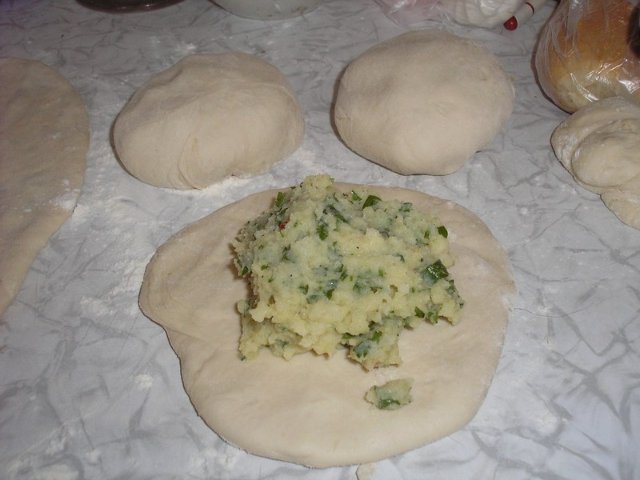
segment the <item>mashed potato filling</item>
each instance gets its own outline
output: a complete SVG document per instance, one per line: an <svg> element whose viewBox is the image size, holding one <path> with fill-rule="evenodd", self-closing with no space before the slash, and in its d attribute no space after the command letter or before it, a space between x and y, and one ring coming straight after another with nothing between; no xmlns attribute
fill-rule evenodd
<svg viewBox="0 0 640 480"><path fill-rule="evenodd" d="M401 364L398 340L403 328L414 328L421 322L436 323L442 319L454 324L459 320L463 302L447 269L454 263L449 250L447 229L436 219L418 212L411 203L382 199L360 187L348 192L339 192L328 175L309 176L299 185L278 194L269 210L243 226L233 244L238 272L250 281L251 296L237 305L243 319L239 348L242 358L253 359L263 347L286 359L303 352L331 355L339 349L346 349L348 357L366 369Z"/></svg>

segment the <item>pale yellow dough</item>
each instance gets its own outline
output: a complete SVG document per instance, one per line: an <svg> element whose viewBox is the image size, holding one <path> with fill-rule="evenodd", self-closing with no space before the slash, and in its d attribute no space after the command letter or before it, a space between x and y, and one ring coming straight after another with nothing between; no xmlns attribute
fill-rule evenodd
<svg viewBox="0 0 640 480"><path fill-rule="evenodd" d="M450 270L466 303L460 324L424 325L402 334L400 341L403 364L396 368L382 368L368 373L339 352L329 359L309 353L298 355L287 362L263 349L256 360L241 362L238 353L240 322L235 306L247 293L247 284L236 275L229 244L242 225L268 207L277 192L270 191L257 194L219 210L181 231L159 249L147 267L140 295L140 305L145 314L165 328L172 346L180 358L184 386L198 413L211 428L230 443L258 455L315 467L323 467L372 462L416 448L457 431L473 418L484 398L498 363L508 317L508 298L515 291L505 252L478 217L459 206L411 190L371 187L371 191L383 198L413 202L419 210L434 211L447 227L456 265ZM363 400L368 389L391 378L413 377L412 403L396 411L382 411Z"/></svg>
<svg viewBox="0 0 640 480"><path fill-rule="evenodd" d="M341 78L338 86L333 117L337 131L345 144L358 154L395 172L406 175L413 174L446 175L457 171L479 150L489 145L504 126L512 113L514 98L514 86L495 56L483 47L461 37L439 30L421 30L406 33L372 47L350 63Z"/></svg>
<svg viewBox="0 0 640 480"><path fill-rule="evenodd" d="M640 230L640 105L623 97L609 97L592 103L578 110L560 124L554 131L551 137L551 144L558 159L582 186L600 195L606 206L624 223Z"/></svg>
<svg viewBox="0 0 640 480"><path fill-rule="evenodd" d="M19 290L34 258L50 237L72 213L83 180L87 150L89 146L89 122L83 100L73 89L69 82L54 70L39 62L14 58L0 59L0 316L4 312Z"/></svg>
<svg viewBox="0 0 640 480"><path fill-rule="evenodd" d="M134 94L117 117L113 129L113 142L120 161L132 175L151 185L180 189L204 188L231 175L257 174L264 171L296 150L303 140L304 124L302 113L294 93L283 74L274 66L255 56L240 52L187 56L171 67L154 76Z"/></svg>

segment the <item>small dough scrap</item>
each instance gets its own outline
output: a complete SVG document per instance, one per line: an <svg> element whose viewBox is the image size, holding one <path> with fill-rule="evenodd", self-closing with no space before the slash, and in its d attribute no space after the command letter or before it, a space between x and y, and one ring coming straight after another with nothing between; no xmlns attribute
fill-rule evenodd
<svg viewBox="0 0 640 480"><path fill-rule="evenodd" d="M304 133L304 124L301 110L293 92L286 79L276 67L252 55L239 52L220 54L192 55L184 58L173 66L155 76L135 93L118 116L113 127L113 140L116 152L124 167L134 176L151 185L180 189L204 188L229 176L260 173L292 153L300 146Z"/></svg>
<svg viewBox="0 0 640 480"><path fill-rule="evenodd" d="M457 326L441 323L405 331L400 339L403 365L367 372L339 352L328 358L310 353L297 355L287 362L263 348L256 359L242 362L237 349L241 331L236 303L247 296L247 283L235 273L230 245L242 226L268 208L277 191L260 192L223 208L184 229L158 249L146 270L140 294L140 305L145 314L165 328L172 346L180 358L183 384L198 413L211 428L230 443L258 455L315 467L324 467L372 462L419 447L457 431L472 419L482 403L497 367L508 317L508 298L513 292L513 282L505 252L479 218L457 205L411 190L367 186L370 192L382 198L410 202L420 211L437 215L448 230L451 249L457 263L450 269L465 303L462 318ZM363 397L373 384L382 384L394 378L413 378L412 402L395 411L385 411L367 403ZM350 191L354 185L336 184L343 191Z"/></svg>
<svg viewBox="0 0 640 480"><path fill-rule="evenodd" d="M66 79L53 69L37 61L14 58L1 58L0 63L0 316L4 312L18 292L33 260L52 234L56 232L73 211L83 182L87 152L89 147L89 120L83 100Z"/></svg>
<svg viewBox="0 0 640 480"><path fill-rule="evenodd" d="M480 149L488 145L500 131L512 113L515 90L512 83L493 54L468 40L443 31L427 30L406 33L373 47L357 58L347 67L339 83L334 112L335 125L345 144L362 156L400 174L419 174L443 175L455 172Z"/></svg>
<svg viewBox="0 0 640 480"><path fill-rule="evenodd" d="M580 109L559 125L552 134L551 141L556 156L580 184L591 191L600 194L606 206L610 209L625 223L640 230L640 105L622 97L610 97L590 104Z"/></svg>

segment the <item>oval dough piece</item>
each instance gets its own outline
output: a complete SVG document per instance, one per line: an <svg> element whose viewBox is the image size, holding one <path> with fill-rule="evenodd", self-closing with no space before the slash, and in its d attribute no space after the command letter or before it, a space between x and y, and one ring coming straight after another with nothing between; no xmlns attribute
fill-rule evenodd
<svg viewBox="0 0 640 480"><path fill-rule="evenodd" d="M596 130L584 139L575 153L572 165L575 174L586 184L594 186L596 189L614 187L625 184L634 178L640 176L640 115L637 120L627 119L614 121Z"/></svg>
<svg viewBox="0 0 640 480"><path fill-rule="evenodd" d="M475 415L485 396L498 362L508 317L507 297L514 291L506 254L477 216L459 206L410 190L370 187L371 191L386 199L394 198L412 202L420 210L435 211L448 229L451 248L457 263L451 270L466 304L461 322L457 326L424 324L412 331L404 331L399 342L403 363L400 367L379 369L368 373L339 352L329 359L309 353L298 355L288 362L263 349L256 360L244 362L239 359L238 348L240 321L235 304L247 295L247 283L236 275L232 262L230 243L242 225L266 209L275 196L275 190L259 193L219 210L181 231L159 249L147 267L140 295L140 305L145 314L165 328L172 346L180 358L184 386L198 413L211 428L229 442L254 454L315 467L323 467L371 462L410 450L447 435L462 427ZM378 410L363 399L372 384L380 384L389 379L409 376L415 380L412 403L394 412Z"/></svg>
<svg viewBox="0 0 640 480"><path fill-rule="evenodd" d="M155 76L134 94L116 119L113 130L113 139L116 152L124 167L134 176L151 185L180 189L203 188L232 175L260 173L295 151L302 142L304 131L302 113L292 90L278 69L265 61L246 53L231 53L188 56L173 66Z"/></svg>
<svg viewBox="0 0 640 480"><path fill-rule="evenodd" d="M87 151L89 147L89 121L83 100L64 77L49 67L37 61L13 58L0 58L0 316L10 303L20 288L33 260L49 238L72 213L83 181Z"/></svg>
<svg viewBox="0 0 640 480"><path fill-rule="evenodd" d="M623 222L640 230L640 106L623 97L610 97L592 103L579 109L559 125L554 131L551 137L551 144L558 159L582 186L600 195L607 207Z"/></svg>
<svg viewBox="0 0 640 480"><path fill-rule="evenodd" d="M417 31L407 33L375 46L353 61L346 69L339 83L334 112L335 125L344 142L353 150L364 157L401 174L420 174L443 175L456 171L477 151L491 142L510 116L513 108L514 92L513 85L492 53L469 41L443 31Z"/></svg>

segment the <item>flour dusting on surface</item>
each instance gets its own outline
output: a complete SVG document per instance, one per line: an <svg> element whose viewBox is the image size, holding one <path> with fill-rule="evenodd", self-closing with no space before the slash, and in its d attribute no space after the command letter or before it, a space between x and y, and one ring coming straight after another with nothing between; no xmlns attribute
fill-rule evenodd
<svg viewBox="0 0 640 480"><path fill-rule="evenodd" d="M33 480L76 480L80 478L80 473L70 465L64 464L55 464L53 465L49 465L40 469L36 473L34 471Z"/></svg>
<svg viewBox="0 0 640 480"><path fill-rule="evenodd" d="M76 205L79 194L79 189L74 189L72 190L67 190L66 192L51 200L51 204L57 207L68 211L72 211Z"/></svg>
<svg viewBox="0 0 640 480"><path fill-rule="evenodd" d="M134 379L137 386L140 390L146 390L150 389L153 385L154 381L152 376L145 373L135 375Z"/></svg>

